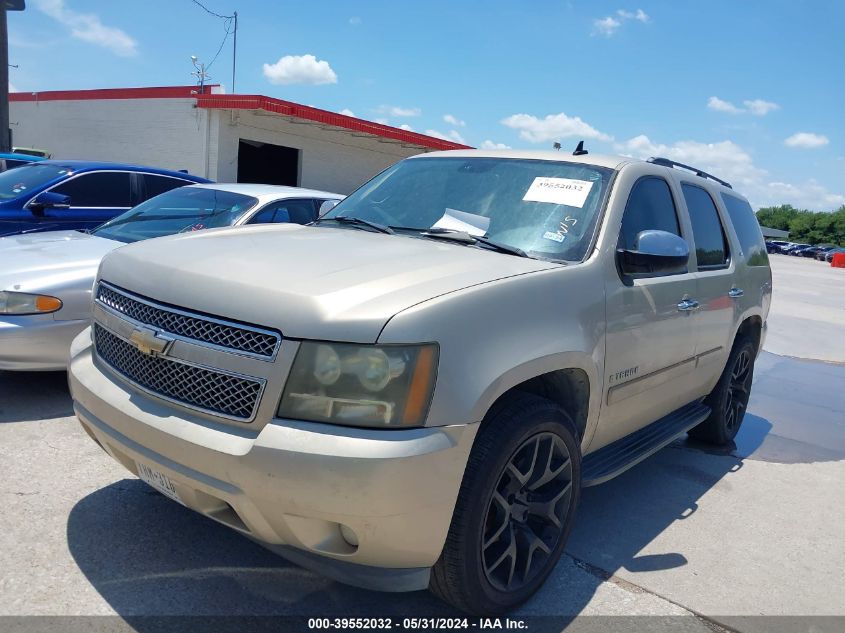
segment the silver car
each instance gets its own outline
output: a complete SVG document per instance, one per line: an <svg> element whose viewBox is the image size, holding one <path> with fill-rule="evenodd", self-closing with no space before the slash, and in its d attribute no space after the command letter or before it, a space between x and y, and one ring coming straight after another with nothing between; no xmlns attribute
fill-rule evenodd
<svg viewBox="0 0 845 633"><path fill-rule="evenodd" d="M728 445L742 424L771 298L771 274L762 234L747 199L716 177L668 160L563 153L468 151L434 153L406 159L371 180L310 226L278 226L171 237L125 247L104 258L97 278L93 326L74 340L69 375L75 411L86 432L114 459L167 496L314 570L356 585L394 591L430 588L443 599L471 613L500 613L531 597L554 567L572 528L581 488L611 479L687 432L705 441Z"/></svg>
<svg viewBox="0 0 845 633"><path fill-rule="evenodd" d="M124 244L177 233L193 232L203 229L250 224L288 222L302 224L316 220L321 203L343 199L341 194L291 187L254 184L201 184L174 189L147 201L90 232L66 231L26 234L0 238L0 370L62 370L66 368L68 352L72 339L88 325L91 313L91 294L96 272L101 259L108 253Z"/></svg>

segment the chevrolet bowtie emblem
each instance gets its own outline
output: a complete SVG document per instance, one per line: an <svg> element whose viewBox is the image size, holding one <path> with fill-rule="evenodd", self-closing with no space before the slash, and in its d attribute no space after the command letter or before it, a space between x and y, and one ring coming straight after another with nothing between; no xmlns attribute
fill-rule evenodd
<svg viewBox="0 0 845 633"><path fill-rule="evenodd" d="M130 342L143 354L155 356L166 356L175 339L163 336L151 328L139 327L134 329L129 338Z"/></svg>

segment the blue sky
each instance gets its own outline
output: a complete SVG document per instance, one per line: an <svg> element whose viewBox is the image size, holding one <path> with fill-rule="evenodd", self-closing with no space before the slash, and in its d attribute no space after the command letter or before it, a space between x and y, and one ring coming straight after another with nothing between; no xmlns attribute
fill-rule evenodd
<svg viewBox="0 0 845 633"><path fill-rule="evenodd" d="M666 155L707 169L731 181L757 205L783 203L825 211L845 204L845 55L841 42L845 5L841 0L673 1L487 1L361 2L202 0L207 7L221 14L239 13L237 92L269 95L464 141L475 146L499 144L517 148L548 148L557 139L567 148L583 138L591 151L639 156ZM11 87L21 91L192 84L190 54L210 63L223 38L225 24L189 0L28 0L26 12L9 14ZM210 69L212 80L231 91L232 52L230 39Z"/></svg>

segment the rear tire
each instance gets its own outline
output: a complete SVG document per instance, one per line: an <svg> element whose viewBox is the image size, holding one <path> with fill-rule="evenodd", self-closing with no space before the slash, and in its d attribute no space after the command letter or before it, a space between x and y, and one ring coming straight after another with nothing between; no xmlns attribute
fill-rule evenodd
<svg viewBox="0 0 845 633"><path fill-rule="evenodd" d="M742 424L750 395L756 351L754 343L746 337L740 337L736 340L724 370L714 390L705 398L704 403L712 409L710 416L702 423L690 430L689 435L695 439L717 445L724 446L732 442Z"/></svg>
<svg viewBox="0 0 845 633"><path fill-rule="evenodd" d="M569 535L580 496L581 456L574 425L565 411L551 401L530 394L516 393L493 407L484 420L469 457L444 549L432 570L429 589L439 598L468 613L483 615L503 613L528 599L543 583L559 559Z"/></svg>

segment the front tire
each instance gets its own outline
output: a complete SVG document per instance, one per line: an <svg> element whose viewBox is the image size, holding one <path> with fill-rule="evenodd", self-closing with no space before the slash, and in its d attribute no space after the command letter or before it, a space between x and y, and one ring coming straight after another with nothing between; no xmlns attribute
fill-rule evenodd
<svg viewBox="0 0 845 633"><path fill-rule="evenodd" d="M464 611L479 615L498 614L509 610L528 599L543 583L559 559L569 535L580 496L581 474L581 456L575 428L569 416L553 402L533 395L517 393L498 404L488 413L470 454L444 549L432 571L430 589L438 597Z"/></svg>
<svg viewBox="0 0 845 633"><path fill-rule="evenodd" d="M717 385L703 402L711 408L711 414L705 421L690 430L689 435L695 439L721 446L730 444L733 440L742 424L750 395L756 351L754 343L748 338L740 337L736 341Z"/></svg>

